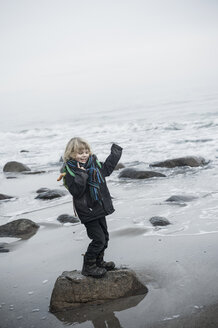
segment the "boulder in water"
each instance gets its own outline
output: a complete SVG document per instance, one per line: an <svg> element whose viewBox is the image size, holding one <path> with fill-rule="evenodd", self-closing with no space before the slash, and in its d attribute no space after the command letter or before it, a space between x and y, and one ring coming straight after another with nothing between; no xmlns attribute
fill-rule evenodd
<svg viewBox="0 0 218 328"><path fill-rule="evenodd" d="M149 219L151 220L149 220L153 226L166 226L170 224L171 224L165 217L155 216L151 218Z"/></svg>
<svg viewBox="0 0 218 328"><path fill-rule="evenodd" d="M5 253L11 251L7 248L6 248L8 244L6 243L0 243L0 253Z"/></svg>
<svg viewBox="0 0 218 328"><path fill-rule="evenodd" d="M42 192L38 194L35 198L35 199L50 200L55 198L59 198L66 195L68 193L62 190L56 189L51 190L49 189L48 191Z"/></svg>
<svg viewBox="0 0 218 328"><path fill-rule="evenodd" d="M142 295L147 293L148 289L137 279L136 275L133 271L126 269L118 269L120 270L108 271L103 278L99 279L84 276L78 271L63 272L62 275L57 278L52 294L50 302L50 312L57 312L76 308L86 304L101 304L107 301L135 295Z"/></svg>
<svg viewBox="0 0 218 328"><path fill-rule="evenodd" d="M38 194L49 191L51 189L44 187L41 188L36 191L36 193L40 193Z"/></svg>
<svg viewBox="0 0 218 328"><path fill-rule="evenodd" d="M149 165L152 167L159 167L172 168L184 166L197 167L205 165L209 163L202 157L191 156L187 156L187 157L176 158L158 162Z"/></svg>
<svg viewBox="0 0 218 328"><path fill-rule="evenodd" d="M66 214L61 214L63 215L58 216L57 220L62 223L76 223L80 222L79 218L77 218L77 217Z"/></svg>
<svg viewBox="0 0 218 328"><path fill-rule="evenodd" d="M34 235L37 231L39 227L36 223L28 219L19 219L0 226L0 237L13 237L26 239Z"/></svg>
<svg viewBox="0 0 218 328"><path fill-rule="evenodd" d="M144 179L156 177L167 177L163 174L158 172L152 171L144 171L136 170L132 168L126 168L122 170L119 175L119 178L123 178L140 179Z"/></svg>
<svg viewBox="0 0 218 328"><path fill-rule="evenodd" d="M197 199L197 197L189 195L173 195L165 201L170 202L189 202L193 200Z"/></svg>
<svg viewBox="0 0 218 328"><path fill-rule="evenodd" d="M0 194L0 200L7 200L13 198L15 197L3 194Z"/></svg>
<svg viewBox="0 0 218 328"><path fill-rule="evenodd" d="M31 171L29 167L26 165L22 163L15 161L11 161L7 163L6 163L3 168L3 171L6 172L20 172Z"/></svg>

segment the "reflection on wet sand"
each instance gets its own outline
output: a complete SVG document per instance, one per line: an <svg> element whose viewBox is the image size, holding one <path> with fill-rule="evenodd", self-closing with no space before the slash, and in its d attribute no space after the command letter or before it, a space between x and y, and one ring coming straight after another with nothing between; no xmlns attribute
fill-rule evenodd
<svg viewBox="0 0 218 328"><path fill-rule="evenodd" d="M99 305L86 305L82 306L78 309L74 310L68 310L64 312L59 312L54 314L58 319L66 324L70 324L83 323L87 321L92 321L93 327L98 328L122 328L122 327L118 319L113 312L118 312L123 311L136 306L144 299L145 295L136 295L138 296L133 296L126 298L122 298Z"/></svg>

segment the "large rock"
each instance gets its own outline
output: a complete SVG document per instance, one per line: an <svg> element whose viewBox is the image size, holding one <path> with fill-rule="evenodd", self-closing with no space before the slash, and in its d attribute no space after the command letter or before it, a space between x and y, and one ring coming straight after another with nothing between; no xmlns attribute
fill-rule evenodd
<svg viewBox="0 0 218 328"><path fill-rule="evenodd" d="M103 278L99 279L84 276L78 271L63 272L62 275L57 278L52 294L50 302L50 312L57 312L76 308L86 304L100 304L110 300L136 295L142 295L147 293L148 289L137 279L136 275L133 271L125 269L121 269L119 270L109 271Z"/></svg>
<svg viewBox="0 0 218 328"><path fill-rule="evenodd" d="M16 161L11 161L7 163L6 163L4 167L3 166L3 171L6 172L18 172L31 171L29 167L26 165Z"/></svg>
<svg viewBox="0 0 218 328"><path fill-rule="evenodd" d="M208 163L204 158L200 157L191 156L187 156L187 157L176 158L174 159L170 159L163 161L157 162L149 165L152 167L159 167L172 168L184 166L196 167L201 166L208 164Z"/></svg>
<svg viewBox="0 0 218 328"><path fill-rule="evenodd" d="M59 215L57 219L59 222L64 223L76 223L80 222L79 218L78 218L74 216L72 216L68 214L61 214L63 215Z"/></svg>
<svg viewBox="0 0 218 328"><path fill-rule="evenodd" d="M0 237L13 237L26 239L34 235L37 231L39 227L39 225L28 219L19 219L0 226Z"/></svg>
<svg viewBox="0 0 218 328"><path fill-rule="evenodd" d="M66 191L57 189L52 189L54 190L49 190L44 192L40 192L35 198L36 199L48 200L56 198L59 198L66 195L67 193Z"/></svg>
<svg viewBox="0 0 218 328"><path fill-rule="evenodd" d="M137 170L130 168L126 168L121 171L119 175L119 178L123 178L140 179L145 179L155 177L167 177L163 174L158 172L152 171L143 171Z"/></svg>

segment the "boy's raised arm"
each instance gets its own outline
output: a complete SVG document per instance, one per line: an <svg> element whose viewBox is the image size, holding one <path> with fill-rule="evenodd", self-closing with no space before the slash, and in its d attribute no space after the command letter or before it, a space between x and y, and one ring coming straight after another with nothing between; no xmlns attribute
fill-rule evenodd
<svg viewBox="0 0 218 328"><path fill-rule="evenodd" d="M112 173L120 159L122 154L122 147L116 144L112 144L111 148L111 152L110 154L102 165L103 165L102 169L103 169L104 176L108 176Z"/></svg>

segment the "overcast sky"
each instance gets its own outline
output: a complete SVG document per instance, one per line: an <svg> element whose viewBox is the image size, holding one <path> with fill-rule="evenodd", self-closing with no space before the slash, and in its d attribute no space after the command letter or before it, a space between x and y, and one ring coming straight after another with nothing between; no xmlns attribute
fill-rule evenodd
<svg viewBox="0 0 218 328"><path fill-rule="evenodd" d="M82 111L103 110L142 103L149 97L158 96L164 89L217 85L218 63L218 0L212 0L97 0L0 0L0 52L1 56L0 67L0 110L15 115L29 111L33 113L46 113Z"/></svg>

